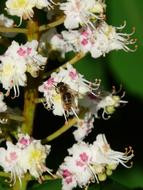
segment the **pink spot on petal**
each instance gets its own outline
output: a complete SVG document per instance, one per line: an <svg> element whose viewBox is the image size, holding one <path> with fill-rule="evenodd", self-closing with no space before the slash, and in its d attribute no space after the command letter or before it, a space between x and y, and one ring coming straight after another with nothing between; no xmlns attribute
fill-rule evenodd
<svg viewBox="0 0 143 190"><path fill-rule="evenodd" d="M87 162L88 160L88 155L84 152L85 153L80 154L80 158L83 162Z"/></svg>
<svg viewBox="0 0 143 190"><path fill-rule="evenodd" d="M10 159L12 160L16 160L18 156L17 156L16 152L11 152L10 155Z"/></svg>
<svg viewBox="0 0 143 190"><path fill-rule="evenodd" d="M66 178L65 180L67 184L71 183L73 181L72 178L73 177L68 177L70 178Z"/></svg>
<svg viewBox="0 0 143 190"><path fill-rule="evenodd" d="M19 48L18 52L17 50L18 55L22 56L22 57L26 55L26 51L22 48Z"/></svg>
<svg viewBox="0 0 143 190"><path fill-rule="evenodd" d="M83 167L85 164L84 163L80 161L76 161L76 165L80 167Z"/></svg>
<svg viewBox="0 0 143 190"><path fill-rule="evenodd" d="M88 40L87 39L83 39L81 42L82 45L84 46L88 44Z"/></svg>
<svg viewBox="0 0 143 190"><path fill-rule="evenodd" d="M26 145L30 142L28 140L23 137L19 140L19 143L23 145Z"/></svg>
<svg viewBox="0 0 143 190"><path fill-rule="evenodd" d="M55 84L54 78L50 78L45 82L44 83L44 89L47 89L53 86L54 82Z"/></svg>
<svg viewBox="0 0 143 190"><path fill-rule="evenodd" d="M33 49L28 47L27 50L27 54L28 56L31 52L32 50Z"/></svg>
<svg viewBox="0 0 143 190"><path fill-rule="evenodd" d="M90 34L86 31L83 31L81 34L82 36L86 37Z"/></svg>
<svg viewBox="0 0 143 190"><path fill-rule="evenodd" d="M62 174L64 178L71 176L72 174L69 170L65 169L64 171L63 169L63 174Z"/></svg>
<svg viewBox="0 0 143 190"><path fill-rule="evenodd" d="M71 71L70 70L69 75L71 78L71 79L76 80L78 75L76 71Z"/></svg>

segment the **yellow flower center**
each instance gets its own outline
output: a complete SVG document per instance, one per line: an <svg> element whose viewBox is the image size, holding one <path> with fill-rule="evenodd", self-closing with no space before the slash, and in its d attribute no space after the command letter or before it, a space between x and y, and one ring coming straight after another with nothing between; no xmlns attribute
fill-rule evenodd
<svg viewBox="0 0 143 190"><path fill-rule="evenodd" d="M11 7L14 9L22 8L27 6L28 0L16 0L11 3Z"/></svg>
<svg viewBox="0 0 143 190"><path fill-rule="evenodd" d="M14 72L14 68L12 64L10 63L5 63L3 67L3 73L2 71L3 76L7 76L12 75L10 74Z"/></svg>
<svg viewBox="0 0 143 190"><path fill-rule="evenodd" d="M39 161L37 162L39 162L43 160L43 155L41 151L42 150L33 150L30 155L29 161L31 165L33 162Z"/></svg>

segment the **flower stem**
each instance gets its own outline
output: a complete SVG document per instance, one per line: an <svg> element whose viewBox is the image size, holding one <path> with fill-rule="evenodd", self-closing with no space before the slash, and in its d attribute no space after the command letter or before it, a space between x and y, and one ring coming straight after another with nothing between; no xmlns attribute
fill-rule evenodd
<svg viewBox="0 0 143 190"><path fill-rule="evenodd" d="M74 64L80 60L84 57L85 57L86 54L82 52L77 53L72 59L71 59L61 66L56 69L53 70L44 74L43 77L43 79L47 78L52 72L57 72L61 69L59 68L66 68L67 64Z"/></svg>
<svg viewBox="0 0 143 190"><path fill-rule="evenodd" d="M33 131L33 125L35 113L36 107L35 99L39 98L38 97L38 92L39 78L32 78L32 77L28 75L27 78L27 85L25 89L24 98L24 112L23 110L24 121L22 125L22 132L31 135ZM38 40L39 36L38 27L38 23L36 21L30 20L29 20L27 24L27 28L28 30L27 35L28 41L37 40Z"/></svg>
<svg viewBox="0 0 143 190"><path fill-rule="evenodd" d="M45 141L49 141L48 142L53 140L60 136L61 135L69 129L76 123L78 119L75 117L71 119L70 119L66 122L64 126L63 126L52 134L47 137L46 140L42 141L45 143ZM82 109L79 115L79 117L83 117L83 116L87 111L87 109Z"/></svg>
<svg viewBox="0 0 143 190"><path fill-rule="evenodd" d="M5 33L22 33L26 34L28 31L28 29L24 28L18 28L8 27L10 28L6 27L2 27L1 25L0 30L0 32Z"/></svg>
<svg viewBox="0 0 143 190"><path fill-rule="evenodd" d="M26 175L25 177L21 179L21 184L20 181L17 179L15 183L12 187L11 189L14 190L26 190L27 188L28 183L28 179Z"/></svg>
<svg viewBox="0 0 143 190"><path fill-rule="evenodd" d="M47 137L47 141L51 141L58 137L68 130L69 129L77 122L77 118L75 118L68 120L68 123L67 123L58 130L56 131L52 134Z"/></svg>
<svg viewBox="0 0 143 190"><path fill-rule="evenodd" d="M49 24L40 26L39 29L40 33L42 30L42 32L51 28L53 28L63 23L65 19L65 16L63 16L57 20L50 23Z"/></svg>
<svg viewBox="0 0 143 190"><path fill-rule="evenodd" d="M85 57L86 54L82 52L80 52L76 54L72 59L68 61L63 65L60 67L64 68L68 65L66 64L74 64L80 60L84 57ZM57 70L58 72L59 67Z"/></svg>

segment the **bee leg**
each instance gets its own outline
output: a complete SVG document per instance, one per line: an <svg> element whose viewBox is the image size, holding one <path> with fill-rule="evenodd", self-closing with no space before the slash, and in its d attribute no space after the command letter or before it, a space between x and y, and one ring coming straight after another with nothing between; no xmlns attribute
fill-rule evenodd
<svg viewBox="0 0 143 190"><path fill-rule="evenodd" d="M65 123L68 123L65 111L63 108L63 114L65 119Z"/></svg>
<svg viewBox="0 0 143 190"><path fill-rule="evenodd" d="M73 107L71 107L71 109L74 114L78 120L80 120L78 116Z"/></svg>

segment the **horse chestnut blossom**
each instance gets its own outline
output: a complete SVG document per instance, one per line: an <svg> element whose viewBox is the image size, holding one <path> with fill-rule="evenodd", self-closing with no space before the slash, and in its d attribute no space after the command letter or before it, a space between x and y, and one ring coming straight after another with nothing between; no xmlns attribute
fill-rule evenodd
<svg viewBox="0 0 143 190"><path fill-rule="evenodd" d="M73 126L77 128L78 129L74 130L73 134L76 141L78 141L78 142L83 140L85 137L89 135L90 132L91 134L93 127L94 129L94 121L95 119L92 113L91 112L87 112L84 117L84 118L79 120L76 125Z"/></svg>
<svg viewBox="0 0 143 190"><path fill-rule="evenodd" d="M133 151L130 146L129 150L126 150L125 153L117 151L112 150L109 145L104 134L98 134L96 138L96 141L93 142L93 144L88 144L84 142L81 142L77 144L74 144L72 148L68 149L69 155L70 156L65 157L64 161L60 166L57 172L57 176L58 174L62 179L62 190L71 190L75 187L78 186L82 188L87 186L92 182L97 182L105 180L107 176L112 174L112 171L116 169L116 168L120 163L124 166L128 168L127 162L132 159L133 155L134 157Z"/></svg>
<svg viewBox="0 0 143 190"><path fill-rule="evenodd" d="M102 91L96 96L91 95L93 94L87 94L84 98L79 101L79 105L84 106L82 107L88 108L89 112L93 114L96 117L94 118L99 118L100 116L99 111L103 110L102 111L102 118L106 120L107 119L109 119L114 112L115 112L116 108L120 106L120 105L124 105L128 103L128 101L121 99L125 96L125 92L120 96L118 93L117 91L116 93L115 86L112 91L113 92L106 92Z"/></svg>
<svg viewBox="0 0 143 190"><path fill-rule="evenodd" d="M67 0L69 1L60 4L60 9L65 13L66 17L64 23L65 27L68 29L73 29L77 28L81 25L88 25L92 27L94 27L95 26L91 23L98 20L102 20L104 17L104 10L106 6L102 0L89 0L91 1L85 0Z"/></svg>
<svg viewBox="0 0 143 190"><path fill-rule="evenodd" d="M74 115L78 117L76 113L78 112L78 99L81 98L88 93L90 93L94 95L93 90L98 88L99 87L99 83L92 83L88 81L79 73L69 64L68 63L66 69L61 68L59 72L55 72L51 74L51 77L40 86L39 87L39 91L44 93L45 100L44 104L47 109L52 110L53 110L53 114L61 116L64 115L65 117L70 115Z"/></svg>
<svg viewBox="0 0 143 190"><path fill-rule="evenodd" d="M111 92L106 91L100 87L101 79L96 79L93 81L89 81L72 66L79 61L83 64L82 58L85 57L88 65L88 60L87 54L96 59L114 50L122 50L126 52L134 52L135 48L130 47L135 45L136 40L130 38L134 34L134 30L129 34L122 32L126 25L126 23L119 27L109 25L106 21L106 4L104 0L5 0L5 9L10 16L10 18L0 13L0 43L1 51L7 48L5 52L0 54L0 124L4 127L0 129L0 176L10 178L9 183L13 190L24 190L34 188L35 180L41 183L45 180L49 180L62 179L62 190L71 190L79 187L87 190L90 183L98 183L107 179L117 167L120 164L127 168L133 166L130 162L134 155L131 147L125 149L125 152L116 151L111 148L104 134L98 134L95 141L92 143L82 141L91 133L97 118L107 119L112 115L119 106L128 103L123 99L125 92L120 96L120 90L116 91L115 86ZM73 126L73 135L76 142L72 147L68 149L68 154L53 176L53 171L50 167L47 158L50 153L51 147L48 143L60 136ZM48 135L50 131L47 131L44 135L44 139L40 140L41 135L37 127L35 131L35 120L44 114L38 114L40 107L36 105L42 102L47 110L52 112L54 116L62 116L66 120L65 124ZM11 100L16 97L20 98L16 108L11 109ZM17 26L14 20L15 16L19 17L20 22ZM19 42L16 40L24 40L29 39L25 42ZM67 61L70 52L70 57L74 54L72 58ZM24 19L23 26L19 27ZM56 65L61 65L57 68L56 69ZM38 133L38 139L35 139ZM63 151L67 146L63 147ZM53 126L55 122L53 119ZM46 184L47 188L49 183ZM16 38L12 38L18 35Z"/></svg>
<svg viewBox="0 0 143 190"><path fill-rule="evenodd" d="M10 91L13 87L14 93L14 97L18 97L20 93L19 86L26 86L27 76L26 77L26 72L29 72L33 77L37 77L38 75L39 70L43 69L43 67L46 63L47 58L42 56L43 55L38 54L37 50L38 44L39 43L35 40L31 41L33 42L27 42L27 43L23 45L19 45L16 41L12 41L12 44L8 48L4 54L5 55L0 56L0 62L1 60L0 69L0 80L4 89L7 90L7 94L9 94Z"/></svg>
<svg viewBox="0 0 143 190"><path fill-rule="evenodd" d="M62 55L69 51L79 52L83 52L85 53L90 52L93 58L97 58L101 56L104 56L111 51L115 50L134 51L136 48L136 46L134 50L128 47L128 45L132 45L137 41L129 38L134 32L130 34L122 33L118 31L122 29L126 26L124 25L120 27L116 27L109 25L104 21L102 21L93 29L90 27L83 27L78 30L62 31L61 34L54 34L50 41L52 47L53 47L62 53ZM58 41L56 40L59 39Z"/></svg>
<svg viewBox="0 0 143 190"><path fill-rule="evenodd" d="M0 165L4 170L7 173L11 172L10 173L10 178L11 178L10 182L14 184L16 182L16 178L18 178L21 183L21 180L27 172L29 172L31 176L32 176L40 181L41 181L43 172L47 172L51 174L50 169L46 167L46 158L50 151L50 145L42 145L40 140L36 140L30 137L29 135L19 134L19 138L17 143L15 144L9 141L6 141L7 148L0 148Z"/></svg>
<svg viewBox="0 0 143 190"><path fill-rule="evenodd" d="M47 7L50 8L52 7L51 4L52 1L49 2L48 0L20 0L22 1L16 0L7 0L6 3L6 8L7 12L11 15L14 15L20 17L22 19L31 19L33 17L34 13L33 8L34 10L34 6L35 7L39 9L42 9Z"/></svg>

